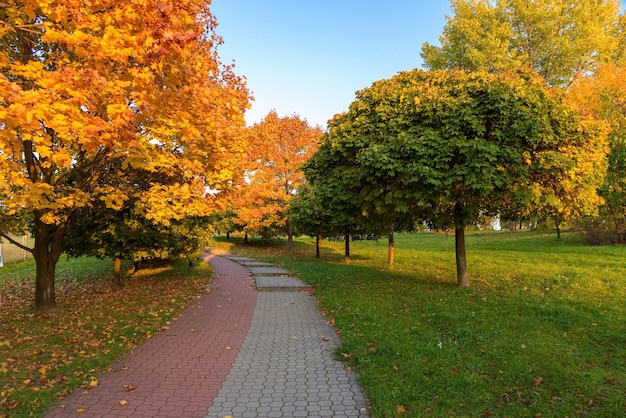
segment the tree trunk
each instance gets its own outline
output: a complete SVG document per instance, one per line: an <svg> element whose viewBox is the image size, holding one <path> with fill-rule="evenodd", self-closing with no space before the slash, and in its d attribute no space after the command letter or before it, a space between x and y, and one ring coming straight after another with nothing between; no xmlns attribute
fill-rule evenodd
<svg viewBox="0 0 626 418"><path fill-rule="evenodd" d="M513 220L509 221L509 231L511 232L515 232L516 230L516 224Z"/></svg>
<svg viewBox="0 0 626 418"><path fill-rule="evenodd" d="M557 239L559 239L561 238L560 223L558 219L555 219L555 223L557 235Z"/></svg>
<svg viewBox="0 0 626 418"><path fill-rule="evenodd" d="M246 231L244 237L244 242L247 243L248 243L248 234Z"/></svg>
<svg viewBox="0 0 626 418"><path fill-rule="evenodd" d="M120 286L121 286L122 282L121 281L121 265L122 261L121 257L117 256L115 257L114 266L114 284Z"/></svg>
<svg viewBox="0 0 626 418"><path fill-rule="evenodd" d="M226 234L226 239L229 240L230 238L230 231L227 231Z"/></svg>
<svg viewBox="0 0 626 418"><path fill-rule="evenodd" d="M64 231L62 227L56 227L48 225L36 218L34 235L35 241L33 252L36 264L35 291L35 309L44 312L50 312L56 309L55 291L54 287L55 283L55 268L62 251L62 239Z"/></svg>
<svg viewBox="0 0 626 418"><path fill-rule="evenodd" d="M345 236L345 261L348 262L350 261L350 236L351 235L347 234Z"/></svg>
<svg viewBox="0 0 626 418"><path fill-rule="evenodd" d="M287 224L288 240L288 253L292 253L293 249L293 222L291 219L287 219L286 224Z"/></svg>
<svg viewBox="0 0 626 418"><path fill-rule="evenodd" d="M455 228L455 240L456 256L457 274L458 286L463 287L469 287L470 284L469 281L466 264L465 234L464 226L460 228Z"/></svg>
<svg viewBox="0 0 626 418"><path fill-rule="evenodd" d="M394 237L394 226L390 224L389 228L388 241L388 264L391 269L393 269L394 265L394 246L395 242Z"/></svg>
<svg viewBox="0 0 626 418"><path fill-rule="evenodd" d="M462 218L463 214L463 209L459 203L457 203L454 210L455 232L455 246L456 254L457 276L458 287L470 287L466 264L465 234L465 229L464 222Z"/></svg>
<svg viewBox="0 0 626 418"><path fill-rule="evenodd" d="M320 258L320 235L316 236L316 258Z"/></svg>

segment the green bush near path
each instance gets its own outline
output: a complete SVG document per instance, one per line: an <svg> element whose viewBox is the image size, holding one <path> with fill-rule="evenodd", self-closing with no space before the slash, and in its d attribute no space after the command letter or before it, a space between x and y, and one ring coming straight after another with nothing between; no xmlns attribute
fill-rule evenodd
<svg viewBox="0 0 626 418"><path fill-rule="evenodd" d="M461 289L455 286L454 237L431 233L399 235L396 240L396 265L392 271L386 266L386 242L355 242L352 246L353 259L347 265L343 259L343 242L323 242L321 260L315 259L314 239L298 238L293 254L287 254L285 242L280 241L267 245L253 241L247 245L237 240L219 240L216 245L237 253L282 264L314 286L322 310L340 331L344 341L336 355L357 371L377 417L466 416L570 416L616 417L626 415L626 247L588 247L574 234L565 234L559 241L552 232L472 232L467 236L468 259L471 288Z"/></svg>

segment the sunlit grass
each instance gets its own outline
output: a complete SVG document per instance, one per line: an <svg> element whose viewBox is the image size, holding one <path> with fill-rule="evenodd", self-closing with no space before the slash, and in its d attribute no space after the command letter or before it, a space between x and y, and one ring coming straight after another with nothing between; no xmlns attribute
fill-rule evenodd
<svg viewBox="0 0 626 418"><path fill-rule="evenodd" d="M270 247L257 242L245 246L241 241L217 241L217 246L230 246L231 251L280 263L314 285L322 309L340 330L344 340L338 355L357 371L377 417L466 416L623 416L626 412L623 389L626 385L626 247L587 247L576 235L566 234L560 240L552 233L522 232L475 233L467 236L468 266L472 285L468 290L455 287L454 237L429 233L399 235L396 240L396 265L391 271L386 264L386 241L352 243L352 261L346 264L343 258L343 242L323 242L321 259L316 261L313 239L298 239L293 254L287 254L284 241L276 241Z"/></svg>

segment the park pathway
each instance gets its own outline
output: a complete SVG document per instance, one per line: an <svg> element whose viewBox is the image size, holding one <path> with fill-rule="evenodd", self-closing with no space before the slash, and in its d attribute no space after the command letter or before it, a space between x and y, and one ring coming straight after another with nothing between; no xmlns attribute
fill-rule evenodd
<svg viewBox="0 0 626 418"><path fill-rule="evenodd" d="M89 390L81 389L69 396L47 414L47 418L80 416L85 417L197 417L218 418L279 417L368 417L366 402L355 375L332 357L332 353L339 341L333 329L325 323L311 294L278 284L280 276L254 278L250 273L253 268L214 254L207 254L205 259L213 265L214 273L209 292L196 300L173 320L168 330L148 340L98 378L98 386ZM255 281L270 283L268 291L257 291ZM284 277L285 283L292 284L298 278Z"/></svg>

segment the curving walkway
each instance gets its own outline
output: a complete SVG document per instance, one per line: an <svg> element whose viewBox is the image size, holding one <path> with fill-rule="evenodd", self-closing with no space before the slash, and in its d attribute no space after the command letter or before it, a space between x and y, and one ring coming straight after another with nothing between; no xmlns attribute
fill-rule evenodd
<svg viewBox="0 0 626 418"><path fill-rule="evenodd" d="M78 390L49 412L45 417L207 417L212 418L235 417L368 417L366 402L355 375L333 359L332 352L339 342L334 330L325 323L312 296L305 292L288 291L289 286L276 286L272 292L257 292L254 279L249 268L223 257L209 254L205 259L213 265L214 275L209 292L180 313L169 329L150 339L98 378L99 384L85 394ZM298 279L290 277L284 280L293 281Z"/></svg>

